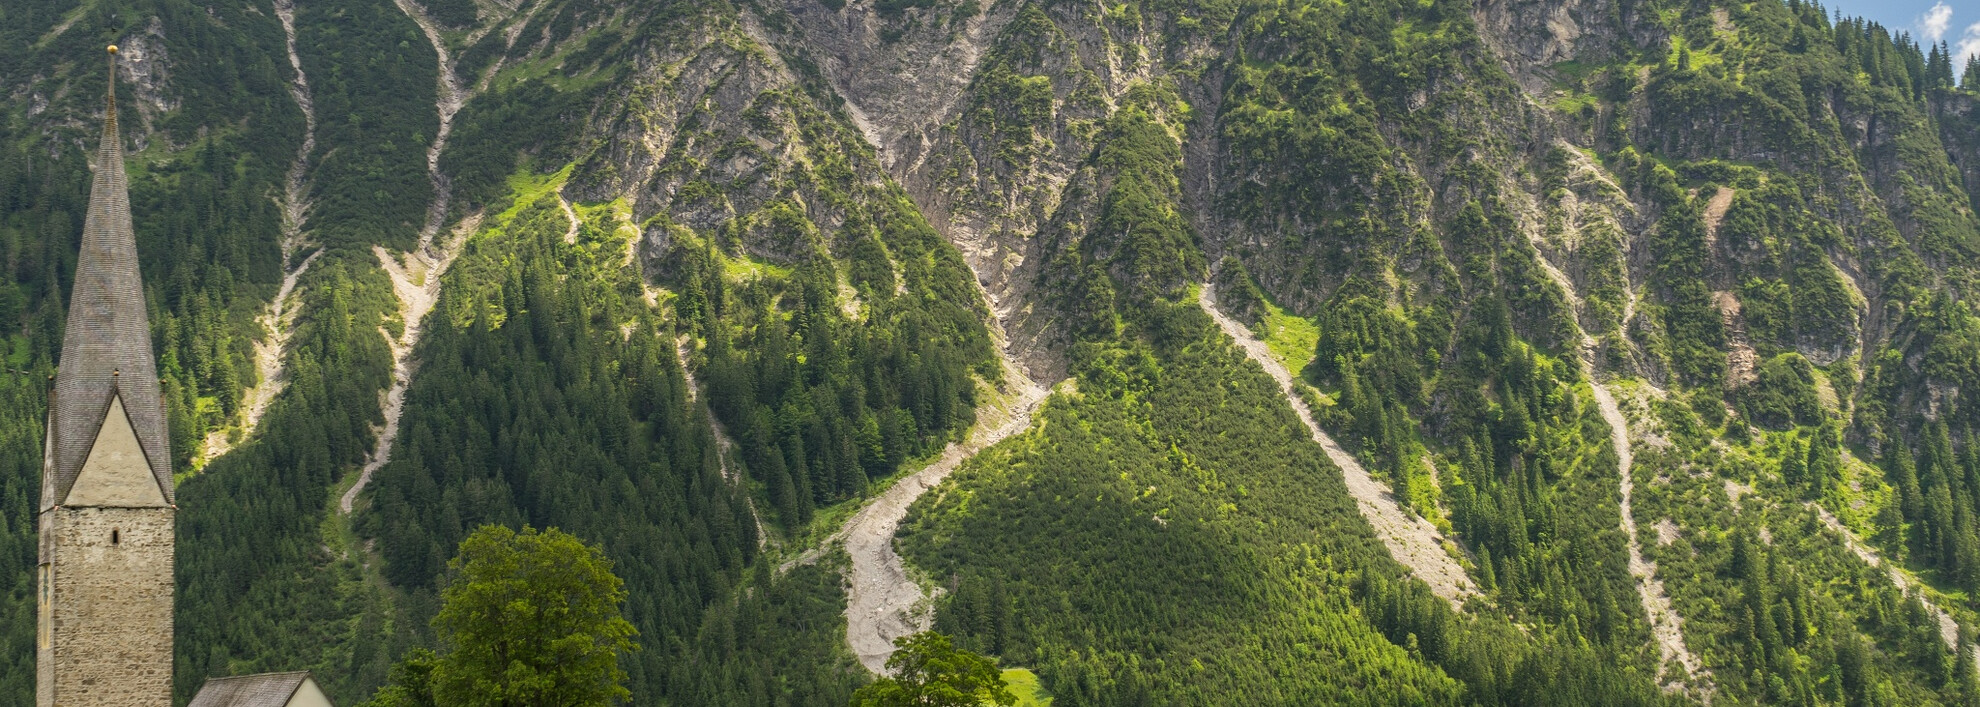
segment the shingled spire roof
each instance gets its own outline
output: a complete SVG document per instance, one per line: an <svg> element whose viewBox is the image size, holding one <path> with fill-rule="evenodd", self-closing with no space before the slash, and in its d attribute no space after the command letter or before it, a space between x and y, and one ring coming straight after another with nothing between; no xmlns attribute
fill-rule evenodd
<svg viewBox="0 0 1980 707"><path fill-rule="evenodd" d="M116 47L109 47L110 67L104 128L78 259L64 341L50 406L48 452L44 465L42 509L63 504L90 454L114 399L120 399L151 471L168 503L173 498L166 418L149 335L145 297L140 276L116 106Z"/></svg>

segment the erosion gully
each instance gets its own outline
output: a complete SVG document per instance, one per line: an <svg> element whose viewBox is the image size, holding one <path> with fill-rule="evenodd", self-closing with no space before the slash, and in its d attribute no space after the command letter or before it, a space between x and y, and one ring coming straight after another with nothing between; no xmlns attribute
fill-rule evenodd
<svg viewBox="0 0 1980 707"><path fill-rule="evenodd" d="M1576 326L1581 335L1577 363L1590 388L1599 414L1610 429L1611 443L1617 458L1620 529L1626 541L1628 569L1635 583L1640 603L1650 623L1653 636L1658 649L1660 666L1676 665L1682 673L1663 683L1666 691L1680 691L1706 674L1699 659L1689 649L1684 639L1682 619L1673 606L1663 583L1656 575L1656 565L1644 557L1633 511L1633 443L1627 419L1623 414L1609 385L1601 379L1594 367L1593 359L1597 350L1597 341L1580 327L1578 314L1584 304L1571 279L1546 258L1536 242L1536 258L1547 275L1562 291L1577 319ZM1700 697L1709 700L1712 692L1708 685L1701 688ZM1626 311L1634 313L1633 293L1626 304ZM1626 283L1625 290L1634 293Z"/></svg>
<svg viewBox="0 0 1980 707"><path fill-rule="evenodd" d="M297 262L296 256L309 245L305 231L305 223L310 206L307 181L310 156L315 149L317 120L310 88L297 51L293 0L276 0L275 9L284 31L288 59L295 77L288 89L303 114L305 123L303 139L286 175L284 192L280 200L283 217L279 245L284 276L276 294L256 319L257 324L266 330L264 338L254 344L254 358L258 375L257 383L244 394L238 439L245 440L253 434L272 401L287 386L285 347L294 333L296 316L290 304L301 279L322 252L317 249ZM211 460L229 451L233 446L227 429L219 429L209 433L204 441L202 459Z"/></svg>
<svg viewBox="0 0 1980 707"><path fill-rule="evenodd" d="M744 484L740 471L730 462L733 455L734 442L711 408L703 405L703 412L707 417L712 437L716 443L719 467L724 481L734 487L741 488ZM699 384L690 362L694 342L691 337L682 336L677 339L675 349L677 360L683 372L690 404L698 402L701 397ZM769 542L769 536L752 495L744 491L743 496L755 526L758 549L763 550Z"/></svg>
<svg viewBox="0 0 1980 707"><path fill-rule="evenodd" d="M1376 480L1352 455L1339 446L1318 424L1309 406L1298 394L1298 382L1278 359L1272 356L1266 343L1254 337L1248 327L1225 315L1217 306L1213 285L1205 283L1200 290L1199 304L1234 342L1277 383L1286 400L1306 428L1312 440L1319 445L1341 473L1359 511L1395 559L1409 569L1456 610L1462 610L1465 598L1480 595L1475 584L1445 546L1448 542L1434 525L1422 518L1405 513L1387 486Z"/></svg>
<svg viewBox="0 0 1980 707"><path fill-rule="evenodd" d="M384 420L357 479L341 498L338 506L343 514L350 514L359 495L366 488L376 471L389 461L398 434L405 394L417 367L412 354L423 333L424 320L437 301L441 280L468 235L479 225L479 217L463 218L444 241L436 242L445 224L451 202L451 182L439 166L456 114L472 95L472 88L463 86L456 73L456 63L437 25L416 0L395 0L396 6L418 25L437 55L437 85L435 107L440 123L426 156L429 179L435 192L415 248L408 253L394 253L378 245L373 250L392 283L403 328L396 337L382 327L393 357L393 380L380 402ZM501 22L499 18L475 32L476 37ZM489 69L490 73L499 68L499 63Z"/></svg>

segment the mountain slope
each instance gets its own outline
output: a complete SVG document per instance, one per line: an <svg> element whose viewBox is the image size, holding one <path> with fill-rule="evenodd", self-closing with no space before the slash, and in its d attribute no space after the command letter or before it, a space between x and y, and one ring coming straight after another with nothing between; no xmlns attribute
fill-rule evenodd
<svg viewBox="0 0 1980 707"><path fill-rule="evenodd" d="M1876 369L1894 380L1880 393L1853 386L1852 350L1889 345L1917 349L1921 337L1885 334L1895 315L1869 313L1928 289L1960 290L1973 214L1961 185L1931 128L1947 105L1969 100L1904 62L1907 50L1882 29L1850 21L1832 26L1817 10L1798 4L1713 8L1527 2L1519 7L1321 8L1247 16L1223 57L1198 70L1181 51L1166 64L1211 78L1179 87L1194 117L1180 154L1188 217L1210 255L1232 254L1240 309L1263 317L1270 301L1317 315L1321 338L1308 375L1338 404L1319 407L1423 514L1448 516L1478 556L1545 558L1499 528L1532 510L1492 482L1494 437L1532 425L1530 355L1493 354L1507 333L1576 359L1580 327L1597 335L1596 375L1635 377L1674 387L1691 405L1651 409L1703 417L1705 451L1738 444L1765 460L1781 442L1760 430L1798 423L1822 447L1821 410L1795 418L1782 398L1820 399L1827 387L1865 402L1829 406L1867 453L1923 430L1917 414L1940 416L1952 384L1919 379L1917 364ZM1936 634L1930 610L1909 610L1888 583L1867 594L1803 589L1797 572L1838 584L1871 569L1847 561L1842 541L1805 524L1770 528L1825 548L1819 553L1735 563L1671 554L1672 535L1727 547L1730 496L1696 491L1755 482L1752 473L1712 455L1675 468L1659 453L1635 475L1635 539L1657 563L1678 622L1701 613L1666 654L1760 655L1691 672L1692 692L1768 701L1836 695L1960 694L1949 645L1907 636ZM1100 212L1069 232L1072 252L1107 263L1116 287L1145 287L1162 276L1121 267L1145 232L1107 228L1107 174L1087 183L1073 176L1058 203L1060 221ZM1077 371L1080 332L1110 333L1109 291L1051 271L1040 278L1068 320ZM1735 600L1756 616L1836 600L1862 637L1812 645L1805 636L1850 633L1796 617L1764 632L1712 608ZM1874 468L1836 464L1834 450L1806 465L1852 471L1827 502L1869 520L1856 488L1875 493ZM1522 573L1497 565L1487 578L1512 605L1533 593ZM1556 11L1573 19L1530 37L1509 18ZM1520 444L1512 468L1571 459L1571 454ZM1779 108L1784 75L1802 76L1801 112ZM1904 536L1895 509L1864 535ZM1767 489L1759 492L1797 510L1805 491ZM1557 570L1584 581L1601 577L1576 561ZM1959 544L1958 533L1923 529L1932 542ZM1813 667L1775 659L1785 651L1814 658ZM1562 545L1586 553L1600 533ZM1189 5L1185 17L1215 17L1212 7ZM1940 523L1953 526L1960 509L1948 502ZM1961 494L1956 472L1936 486ZM1882 685L1863 671L1905 676ZM1106 36L1078 25L1067 36ZM1070 101L1048 115L1078 115ZM1111 18L1148 9L1126 4Z"/></svg>
<svg viewBox="0 0 1980 707"><path fill-rule="evenodd" d="M1026 430L968 459L906 512L897 594L931 597L932 624L973 648L1034 667L1060 703L1960 703L1980 694L1970 635L1980 612L1980 456L1972 442L1980 318L1970 304L1980 252L1980 86L1959 86L1935 47L1800 0L1162 1L785 0L781 2L361 0L207 8L174 0L23 0L0 10L0 309L0 587L0 693L25 695L41 386L53 366L101 81L100 45L123 45L134 206L182 488L178 697L210 675L309 667L340 701L362 700L403 650L432 642L426 624L453 545L479 522L554 524L605 547L633 594L627 609L649 649L626 658L636 702L840 705L865 677L846 645L847 564L828 538L898 472L965 448L979 408L1066 378ZM1294 378L1283 390L1241 354L1198 304L1205 293ZM1298 420L1287 394L1367 473L1346 477ZM1422 541L1385 544L1370 519Z"/></svg>

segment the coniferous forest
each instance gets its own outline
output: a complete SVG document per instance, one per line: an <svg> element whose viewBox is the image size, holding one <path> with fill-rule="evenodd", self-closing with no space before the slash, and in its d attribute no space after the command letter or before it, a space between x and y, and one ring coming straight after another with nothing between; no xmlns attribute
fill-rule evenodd
<svg viewBox="0 0 1980 707"><path fill-rule="evenodd" d="M1845 15L1812 0L1106 0L1092 5L1041 0L311 0L10 0L0 7L0 651L0 704L33 700L43 437L109 84L114 79L135 230L178 487L173 703L186 705L210 677L307 669L339 705L447 704L462 624L446 603L465 594L469 540L489 525L574 539L631 631L598 704L767 706L887 704L948 667L998 671L1017 704L1980 705L1980 59L1955 27L1935 31ZM891 640L912 647L886 676Z"/></svg>

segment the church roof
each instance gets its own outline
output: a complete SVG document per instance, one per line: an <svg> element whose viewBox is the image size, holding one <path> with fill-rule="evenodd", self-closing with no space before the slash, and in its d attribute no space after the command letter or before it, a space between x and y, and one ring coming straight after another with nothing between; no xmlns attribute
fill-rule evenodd
<svg viewBox="0 0 1980 707"><path fill-rule="evenodd" d="M42 509L63 503L88 457L114 396L120 397L152 473L169 503L173 496L166 417L149 334L148 319L132 224L122 146L117 123L115 53L112 46L105 121L73 285L66 330L50 406L48 452L44 467Z"/></svg>
<svg viewBox="0 0 1980 707"><path fill-rule="evenodd" d="M297 671L211 679L207 681L187 707L284 707L309 678L308 671Z"/></svg>

